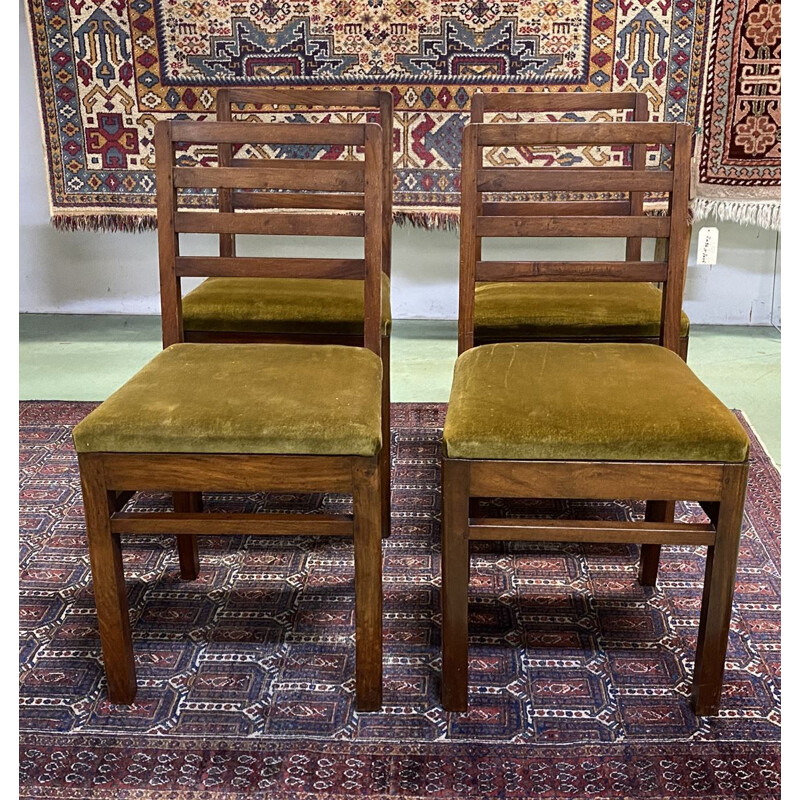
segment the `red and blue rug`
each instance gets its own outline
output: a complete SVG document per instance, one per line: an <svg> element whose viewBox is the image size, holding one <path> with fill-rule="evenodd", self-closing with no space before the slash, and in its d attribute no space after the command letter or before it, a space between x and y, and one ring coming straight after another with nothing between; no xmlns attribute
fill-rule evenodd
<svg viewBox="0 0 800 800"><path fill-rule="evenodd" d="M21 404L20 649L21 798L142 798L192 800L351 798L663 798L778 797L780 733L779 474L753 436L752 462L721 714L697 719L690 710L689 693L703 577L704 548L666 547L656 589L638 585L636 546L517 543L476 547L472 562L470 598L470 713L446 714L439 705L440 641L439 586L439 441L444 405L394 405L393 531L384 545L385 706L380 713L358 714L354 707L354 622L352 549L348 543L319 539L201 538L202 577L194 583L181 582L173 541L154 537L123 543L139 683L137 703L131 707L109 705L106 697L71 427L95 406L89 403L29 402ZM350 501L346 496L216 495L207 505L250 511L341 509ZM640 505L616 502L571 505L569 512L623 520L642 512ZM502 502L494 513L567 514L565 502ZM149 496L138 502L147 507L164 506L166 496ZM696 505L681 505L681 517L702 516Z"/></svg>

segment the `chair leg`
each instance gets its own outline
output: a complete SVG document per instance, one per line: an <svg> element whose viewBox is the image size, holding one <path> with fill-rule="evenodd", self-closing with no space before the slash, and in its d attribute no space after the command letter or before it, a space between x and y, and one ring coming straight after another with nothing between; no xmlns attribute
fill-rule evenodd
<svg viewBox="0 0 800 800"><path fill-rule="evenodd" d="M660 557L661 545L653 544L642 544L640 554L639 582L646 586L655 586L657 578ZM645 515L645 521L674 522L675 503L664 501L647 501Z"/></svg>
<svg viewBox="0 0 800 800"><path fill-rule="evenodd" d="M468 615L469 553L468 527L469 523L469 462L443 459L442 498L442 704L446 711L467 711Z"/></svg>
<svg viewBox="0 0 800 800"><path fill-rule="evenodd" d="M710 504L711 516L716 528L715 545L708 547L692 692L692 704L697 715L715 715L719 709L734 591L748 468L747 463L725 467L722 497L718 504Z"/></svg>
<svg viewBox="0 0 800 800"><path fill-rule="evenodd" d="M176 536L178 548L181 578L185 580L195 580L199 574L199 557L197 536L192 534L182 534ZM202 509L202 492L174 492L173 497L173 507L175 512L182 513L200 513Z"/></svg>
<svg viewBox="0 0 800 800"><path fill-rule="evenodd" d="M382 552L381 535L382 503L381 468L377 460L358 459L353 470L354 527L355 592L356 612L356 706L359 711L378 711L382 703Z"/></svg>
<svg viewBox="0 0 800 800"><path fill-rule="evenodd" d="M101 458L93 454L79 455L79 462L94 594L104 663L108 684L108 698L112 703L131 704L136 696L136 679L126 591L119 536L111 532L110 518L116 493L106 491Z"/></svg>
<svg viewBox="0 0 800 800"><path fill-rule="evenodd" d="M389 538L391 531L391 433L390 410L390 336L382 336L382 345L383 376L382 381L382 433L383 445L381 453L382 509L382 538Z"/></svg>

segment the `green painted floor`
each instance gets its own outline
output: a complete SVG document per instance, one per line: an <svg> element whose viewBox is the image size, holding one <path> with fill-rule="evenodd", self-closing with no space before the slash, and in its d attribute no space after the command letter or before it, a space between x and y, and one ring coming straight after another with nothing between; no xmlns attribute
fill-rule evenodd
<svg viewBox="0 0 800 800"><path fill-rule="evenodd" d="M160 330L158 317L127 316L25 315L20 315L20 399L103 400L144 364L160 349ZM688 362L702 380L730 407L744 411L775 462L780 465L780 332L770 327L692 326ZM456 322L446 321L395 320L391 341L393 402L447 402L456 352Z"/></svg>

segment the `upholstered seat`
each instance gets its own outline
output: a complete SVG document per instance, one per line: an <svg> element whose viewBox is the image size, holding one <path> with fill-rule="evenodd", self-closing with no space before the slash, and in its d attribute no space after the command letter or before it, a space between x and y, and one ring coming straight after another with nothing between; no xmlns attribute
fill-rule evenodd
<svg viewBox="0 0 800 800"><path fill-rule="evenodd" d="M744 462L748 453L748 437L734 415L710 392L675 353L654 344L492 343L467 350L457 361L444 433L445 455L452 459L651 461L709 461Z"/></svg>
<svg viewBox="0 0 800 800"><path fill-rule="evenodd" d="M578 339L585 338L658 337L661 318L661 291L648 283L584 282L477 283L475 293L475 338L508 339L516 336L526 339L549 338ZM682 338L689 335L689 318L682 312L680 330Z"/></svg>
<svg viewBox="0 0 800 800"><path fill-rule="evenodd" d="M373 352L360 348L334 345L176 344L161 352L73 430L77 452L131 452L344 455L373 456L381 450L381 359Z"/></svg>
<svg viewBox="0 0 800 800"><path fill-rule="evenodd" d="M209 278L183 298L183 315L184 329L188 331L209 331L277 333L313 333L333 335L359 335L363 330L364 296L363 282L355 280L247 277L249 278ZM391 326L390 282L388 276L383 273L382 296L382 334L387 335Z"/></svg>

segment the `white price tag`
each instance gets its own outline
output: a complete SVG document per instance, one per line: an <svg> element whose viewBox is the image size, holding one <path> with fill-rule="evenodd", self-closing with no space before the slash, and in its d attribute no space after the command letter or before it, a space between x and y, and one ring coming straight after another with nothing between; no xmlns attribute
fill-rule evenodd
<svg viewBox="0 0 800 800"><path fill-rule="evenodd" d="M717 263L719 236L719 230L715 227L702 227L699 232L698 241L697 264L714 265Z"/></svg>

